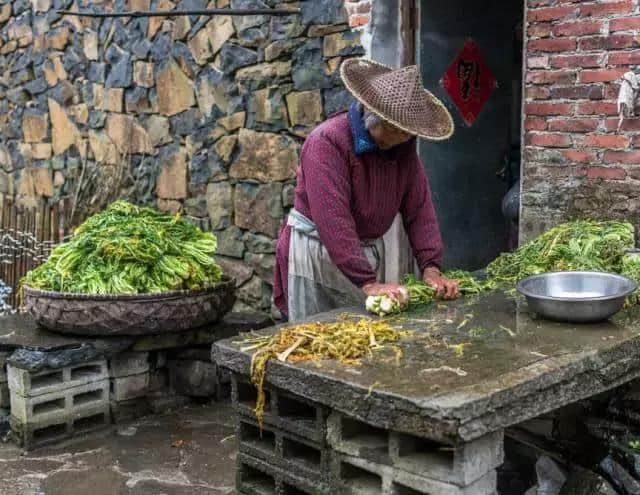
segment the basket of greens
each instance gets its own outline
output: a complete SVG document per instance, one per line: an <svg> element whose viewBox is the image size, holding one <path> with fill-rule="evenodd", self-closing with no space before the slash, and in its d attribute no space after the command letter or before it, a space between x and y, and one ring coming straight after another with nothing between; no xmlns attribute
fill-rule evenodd
<svg viewBox="0 0 640 495"><path fill-rule="evenodd" d="M216 238L177 216L163 214L152 209L135 206L119 200L102 212L91 217L76 230L70 241L56 247L46 262L27 274L21 284L24 308L44 327L58 332L85 335L142 335L181 331L218 321L230 310L235 301L235 285L232 279L225 277L213 257L217 247Z"/></svg>

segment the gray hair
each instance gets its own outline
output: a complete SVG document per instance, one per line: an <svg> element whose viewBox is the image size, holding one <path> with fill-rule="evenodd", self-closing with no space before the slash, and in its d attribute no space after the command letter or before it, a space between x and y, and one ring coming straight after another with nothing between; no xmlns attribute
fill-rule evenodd
<svg viewBox="0 0 640 495"><path fill-rule="evenodd" d="M382 123L384 121L381 117L365 108L363 115L363 118L366 129L369 130L373 127Z"/></svg>

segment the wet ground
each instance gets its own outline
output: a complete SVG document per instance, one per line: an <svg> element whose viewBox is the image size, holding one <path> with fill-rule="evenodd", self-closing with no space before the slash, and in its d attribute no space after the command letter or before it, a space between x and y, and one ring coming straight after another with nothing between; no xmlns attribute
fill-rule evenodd
<svg viewBox="0 0 640 495"><path fill-rule="evenodd" d="M234 494L236 446L233 413L229 403L214 403L202 406L193 406L164 415L149 417L119 425L111 432L74 441L65 445L40 449L27 454L13 445L0 444L0 495L203 495Z"/></svg>

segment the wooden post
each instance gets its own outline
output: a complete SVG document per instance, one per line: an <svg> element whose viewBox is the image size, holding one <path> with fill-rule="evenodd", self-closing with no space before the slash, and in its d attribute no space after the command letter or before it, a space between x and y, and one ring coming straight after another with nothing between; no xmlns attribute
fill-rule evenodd
<svg viewBox="0 0 640 495"><path fill-rule="evenodd" d="M417 31L419 27L419 21L418 17L419 13L416 3L417 0L400 0L400 33L403 50L402 66L407 66L415 64L416 58L416 43Z"/></svg>

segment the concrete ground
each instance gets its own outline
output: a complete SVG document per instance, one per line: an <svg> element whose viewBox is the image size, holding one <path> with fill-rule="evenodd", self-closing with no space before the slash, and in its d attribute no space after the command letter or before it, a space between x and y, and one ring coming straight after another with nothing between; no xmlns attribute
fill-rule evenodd
<svg viewBox="0 0 640 495"><path fill-rule="evenodd" d="M149 417L119 425L111 432L73 441L64 445L39 449L27 454L13 445L0 444L0 495L213 495L234 494L236 444L233 413L229 402L200 406L193 406L163 415Z"/></svg>

